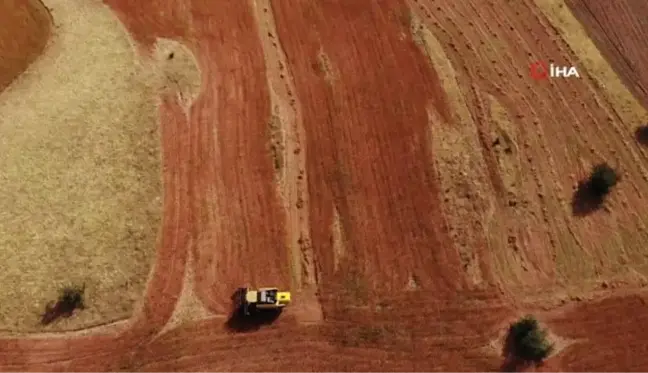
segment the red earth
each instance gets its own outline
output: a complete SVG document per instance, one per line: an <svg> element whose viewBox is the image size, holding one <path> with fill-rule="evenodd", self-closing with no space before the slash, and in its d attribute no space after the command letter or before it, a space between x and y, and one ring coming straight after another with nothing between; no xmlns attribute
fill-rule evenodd
<svg viewBox="0 0 648 373"><path fill-rule="evenodd" d="M648 36L645 17L648 12L648 4L639 1L625 0L610 2L605 2L590 0L571 0L567 3L575 14L587 28L593 40L609 59L615 69L640 101L644 103L648 102L648 71L642 68L648 61L648 54L645 49L645 41Z"/></svg>
<svg viewBox="0 0 648 373"><path fill-rule="evenodd" d="M4 89L34 61L43 51L49 39L51 22L49 22L49 14L42 4L36 2L9 0L0 4L0 22L3 26L0 30L0 47L2 51L0 55L0 92ZM15 33L17 28L31 31L27 32Z"/></svg>
<svg viewBox="0 0 648 373"><path fill-rule="evenodd" d="M483 30L494 30L490 36L509 46L511 62L530 58L524 49L515 50L520 37L531 50L573 59L562 44L554 43L555 31L550 32L527 0L507 9L507 1L491 1L478 13L477 0L450 6L448 1L258 1L156 0L145 1L106 0L145 51L160 37L175 39L187 44L197 57L204 86L187 117L174 96L162 96L161 119L165 194L162 233L155 265L142 309L119 334L0 339L0 370L166 371L187 370L257 371L261 370L430 371L499 370L503 361L497 342L510 322L525 312L534 312L557 336L571 341L542 368L553 370L646 370L648 337L643 328L645 300L636 288L610 289L554 307L524 296L533 285L546 290L558 270L549 251L530 255L533 270L518 284L508 284L488 270L486 237L479 238L484 281L476 285L469 279L443 208L443 198L428 132L430 106L437 114L436 128L453 120L451 102L438 74L412 36L410 18L415 8L427 27L453 41L445 53L453 60L470 56L473 64L458 63L461 83L472 88L469 108L476 118L486 118L479 92L491 92L514 114L523 113L529 96L542 102L538 115L572 120L568 114L551 112L549 104L561 101L529 83L517 83L521 69L498 70L486 54L475 54ZM231 333L225 326L232 292L242 285L284 287L296 291L295 304L275 323L252 333ZM305 136L298 142L287 138L284 151L306 155L302 170L287 160L285 175L307 175L307 185L294 187L306 196L304 204L287 204L279 192L267 130L277 101L293 108L304 132L283 125L283 129ZM193 265L195 294L213 316L165 329L180 297L186 265ZM575 118L574 123L606 123L606 113L596 108L595 99L585 95L585 83L569 83L560 92L584 94L583 103L592 114ZM263 43L282 50L286 61L276 68ZM303 213L310 232L299 232L289 221ZM276 35L262 27L259 14L271 14ZM274 77L286 82L290 89L275 99ZM556 162L575 162L573 154L561 154L559 141L548 152L563 155ZM580 128L560 129L552 128L564 140ZM493 173L491 181L499 198L506 195L497 187L504 184ZM537 232L527 233L534 244L550 240ZM496 162L487 145L480 152L489 163ZM619 53L637 63L644 55ZM303 317L312 310L321 310L321 317ZM506 8L511 24L496 10ZM342 239L330 227L338 222ZM502 215L502 221L515 222L515 217ZM285 243L294 234L300 241ZM527 139L537 138L531 129Z"/></svg>

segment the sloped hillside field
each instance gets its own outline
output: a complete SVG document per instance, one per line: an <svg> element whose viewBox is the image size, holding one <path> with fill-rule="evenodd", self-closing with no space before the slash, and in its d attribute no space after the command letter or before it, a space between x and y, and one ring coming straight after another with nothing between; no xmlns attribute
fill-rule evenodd
<svg viewBox="0 0 648 373"><path fill-rule="evenodd" d="M0 129L5 150L0 158L3 181L0 253L16 263L4 272L11 286L5 298L30 309L29 313L8 306L0 315L5 336L0 339L0 368L7 370L193 370L496 371L502 369L504 339L510 322L531 313L547 328L555 348L541 370L646 370L648 337L642 329L648 270L648 223L643 214L648 193L648 142L640 136L648 118L641 63L647 56L641 42L641 23L648 11L630 0L607 5L591 0L435 0L353 1L227 0L75 1L47 0L54 32L38 57L21 56L24 62L0 97L0 110L7 110ZM290 289L293 301L275 322L242 330L230 320L233 293L241 286ZM38 325L38 311L52 295L38 285L88 281L87 307L47 328ZM601 204L583 198L581 186L594 166L605 161L617 170L620 180ZM579 77L534 80L528 67L537 62L576 68ZM76 45L65 66L78 59L87 67L74 74L63 68L48 69L48 52L63 56L70 41ZM84 89L44 95L49 80L74 86L84 71L100 80L82 80ZM62 26L79 27L100 15L111 27L93 28L92 33ZM122 44L101 43L102 58L82 59L102 37ZM75 92L93 98L91 105L72 100ZM23 97L32 97L40 111L24 108ZM16 2L5 14L25 12Z"/></svg>

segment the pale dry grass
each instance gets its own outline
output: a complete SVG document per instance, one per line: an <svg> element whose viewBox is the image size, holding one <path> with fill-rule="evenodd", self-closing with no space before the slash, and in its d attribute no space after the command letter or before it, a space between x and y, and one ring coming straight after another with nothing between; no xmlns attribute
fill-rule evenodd
<svg viewBox="0 0 648 373"><path fill-rule="evenodd" d="M457 80L457 74L443 48L432 32L425 26L419 15L412 11L407 18L410 22L412 37L437 73L448 99L452 113L451 123L446 123L432 105L428 108L430 145L435 155L433 160L442 190L443 209L451 235L459 252L466 275L476 285L484 282L484 275L480 266L480 257L477 248L483 245L479 239L485 235L483 226L468 225L474 215L479 216L479 221L488 221L487 216L491 202L486 196L491 194L486 181L485 162L480 152L474 151L480 147L477 129Z"/></svg>
<svg viewBox="0 0 648 373"><path fill-rule="evenodd" d="M86 308L73 318L52 325L48 330L75 329L102 324L129 316L137 299L143 295L148 274L153 261L161 216L161 194L160 139L157 110L157 91L165 85L196 86L173 81L179 79L174 68L146 65L138 59L129 35L112 12L98 0L47 0L46 5L52 10L56 31L44 55L38 60L0 96L0 178L3 187L0 196L0 329L10 332L40 331L39 318L47 302L56 298L57 290L66 283L86 284ZM180 57L163 63L173 65L175 61L185 61L186 51L179 51Z"/></svg>

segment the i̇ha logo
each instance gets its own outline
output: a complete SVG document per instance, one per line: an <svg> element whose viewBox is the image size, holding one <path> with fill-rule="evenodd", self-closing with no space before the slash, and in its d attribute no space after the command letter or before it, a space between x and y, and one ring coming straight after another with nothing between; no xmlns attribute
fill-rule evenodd
<svg viewBox="0 0 648 373"><path fill-rule="evenodd" d="M537 80L541 80L549 78L569 78L571 77L580 78L578 71L575 66L558 66L552 63L548 64L544 62L539 61L531 64L530 67L530 74L533 79Z"/></svg>

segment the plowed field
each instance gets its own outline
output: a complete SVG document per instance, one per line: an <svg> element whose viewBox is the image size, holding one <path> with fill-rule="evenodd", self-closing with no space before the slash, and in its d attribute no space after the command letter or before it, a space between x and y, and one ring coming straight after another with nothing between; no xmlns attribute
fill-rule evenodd
<svg viewBox="0 0 648 373"><path fill-rule="evenodd" d="M625 0L610 2L601 2L589 0L571 0L566 3L582 23L586 26L588 33L596 43L599 48L608 58L613 67L627 86L642 103L648 102L648 71L642 68L648 61L648 54L645 50L645 41L648 34L648 23L644 15L648 12L648 4L639 1Z"/></svg>
<svg viewBox="0 0 648 373"><path fill-rule="evenodd" d="M408 1L330 0L150 1L104 0L131 34L141 59L197 61L199 78L183 63L166 65L159 106L164 202L156 259L142 302L131 318L99 330L0 339L0 367L5 370L257 370L431 371L500 369L502 336L511 320L531 312L550 329L557 348L544 370L646 370L648 337L642 328L648 270L648 222L643 213L648 192L648 150L635 140L635 130L648 122L643 73L636 71L646 57L640 44L642 19L648 12L629 1L594 6L595 1L531 0L412 0ZM247 333L236 333L226 327L231 294L240 286L276 286L292 290L294 301L275 323ZM592 209L573 196L593 165L605 160L621 170L622 180L602 208ZM536 60L577 67L581 78L532 80L528 66ZM199 90L188 83L201 81Z"/></svg>

